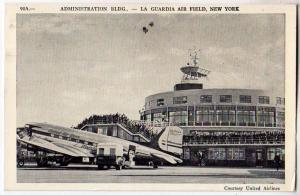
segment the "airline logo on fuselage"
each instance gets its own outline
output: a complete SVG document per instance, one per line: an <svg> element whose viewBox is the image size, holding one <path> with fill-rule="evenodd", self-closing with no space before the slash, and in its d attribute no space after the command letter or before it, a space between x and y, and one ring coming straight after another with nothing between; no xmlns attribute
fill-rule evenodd
<svg viewBox="0 0 300 195"><path fill-rule="evenodd" d="M169 132L169 134L174 135L182 135L183 133L184 132L180 129L170 129Z"/></svg>

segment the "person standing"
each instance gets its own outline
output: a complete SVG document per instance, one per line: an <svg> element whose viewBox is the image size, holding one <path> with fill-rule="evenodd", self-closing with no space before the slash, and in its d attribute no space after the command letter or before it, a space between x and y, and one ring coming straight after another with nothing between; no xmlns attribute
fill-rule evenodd
<svg viewBox="0 0 300 195"><path fill-rule="evenodd" d="M279 154L276 154L274 158L274 162L277 170L278 172L280 165L280 158Z"/></svg>

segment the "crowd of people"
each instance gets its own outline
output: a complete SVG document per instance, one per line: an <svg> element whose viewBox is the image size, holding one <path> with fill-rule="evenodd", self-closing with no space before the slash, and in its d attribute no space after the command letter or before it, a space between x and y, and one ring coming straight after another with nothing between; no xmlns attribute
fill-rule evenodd
<svg viewBox="0 0 300 195"><path fill-rule="evenodd" d="M252 131L248 132L193 132L191 135L185 136L183 141L184 143L197 144L272 144L276 143L279 144L285 143L284 142L285 137L284 132L276 131L271 131L257 132Z"/></svg>
<svg viewBox="0 0 300 195"><path fill-rule="evenodd" d="M80 123L73 128L80 129L86 125L89 124L111 124L116 123L120 124L126 128L133 133L138 133L143 135L148 138L151 138L155 136L150 127L149 128L146 124L131 120L124 114L122 114L116 113L116 114L96 115L91 115L90 117L86 118Z"/></svg>

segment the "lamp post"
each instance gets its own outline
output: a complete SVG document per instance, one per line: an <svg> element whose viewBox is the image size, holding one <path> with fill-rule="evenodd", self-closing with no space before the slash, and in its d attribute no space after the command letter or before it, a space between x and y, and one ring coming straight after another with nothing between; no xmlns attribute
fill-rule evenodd
<svg viewBox="0 0 300 195"><path fill-rule="evenodd" d="M195 126L196 118L196 107L194 102L193 106L194 108L193 109L194 117L193 126Z"/></svg>
<svg viewBox="0 0 300 195"><path fill-rule="evenodd" d="M170 126L169 117L169 116L168 103L167 105L166 103L167 109L167 122L168 126Z"/></svg>

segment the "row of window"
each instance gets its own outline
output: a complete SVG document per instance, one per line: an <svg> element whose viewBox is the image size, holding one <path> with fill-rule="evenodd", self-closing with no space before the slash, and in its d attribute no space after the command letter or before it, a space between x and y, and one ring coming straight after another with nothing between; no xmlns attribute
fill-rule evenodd
<svg viewBox="0 0 300 195"><path fill-rule="evenodd" d="M187 96L181 96L177 97L173 97L173 104L183 104L187 103ZM222 103L232 103L232 95L220 95L219 100ZM200 98L200 103L212 103L212 95L201 95ZM252 102L251 97L250 95L240 95L240 103L250 103ZM259 96L258 101L261 104L270 104L270 97L268 96ZM286 98L277 97L276 99L276 103L279 104L284 105L285 99ZM163 106L165 105L163 97L159 99L157 99L157 106Z"/></svg>
<svg viewBox="0 0 300 195"><path fill-rule="evenodd" d="M203 111L202 110L195 112L196 116L195 117L193 112L190 112L187 118L187 111L183 111L171 112L169 114L169 120L171 123L178 124L185 124L193 122L198 125L202 123L206 124L207 123L225 123L241 125L246 124L251 125L251 124L255 125L255 123L262 124L274 124L275 120L275 113L273 112L258 111L256 117L256 113L253 111L239 111L235 112L234 110L217 110L216 112L212 110L208 111L208 110ZM157 117L154 117L154 119L159 119L158 115Z"/></svg>
<svg viewBox="0 0 300 195"><path fill-rule="evenodd" d="M245 160L245 149L243 148L227 148L227 152L225 148L210 148L208 152L208 159L215 160ZM278 155L281 160L284 160L284 149L278 148L268 148L267 153L267 160L274 160L275 156Z"/></svg>
<svg viewBox="0 0 300 195"><path fill-rule="evenodd" d="M226 148L209 148L208 153L208 159L213 160L245 160L245 148L227 148L227 150L226 152Z"/></svg>
<svg viewBox="0 0 300 195"><path fill-rule="evenodd" d="M57 138L65 140L74 142L83 144L92 146L96 147L98 145L95 143L86 141L78 139L73 138L71 137L67 137L55 134L50 134L51 137Z"/></svg>
<svg viewBox="0 0 300 195"><path fill-rule="evenodd" d="M246 160L246 153L245 148L210 148L209 147L207 155L208 154L207 158L210 160ZM271 147L267 149L267 157L266 155L267 160L274 160L275 156L279 156L280 160L284 161L285 151L284 149L280 148ZM251 158L254 159L262 160L262 150L261 152L253 153L253 155L251 155ZM189 148L185 148L183 152L184 152L183 155L184 159L190 159L190 150Z"/></svg>
<svg viewBox="0 0 300 195"><path fill-rule="evenodd" d="M93 146L97 147L96 146L97 144L95 143L82 140L74 138L75 137L71 137L60 135L57 134L44 132L32 130L32 132L36 133L37 134L51 137L55 138L59 138L60 139L74 142L83 144Z"/></svg>
<svg viewBox="0 0 300 195"><path fill-rule="evenodd" d="M285 123L285 119L284 112L276 112L272 110L256 110L258 111L250 110L235 110L229 106L228 109L224 109L216 108L218 110L205 109L195 110L197 111L189 110L182 110L176 111L162 112L150 114L145 115L144 120L148 121L163 122L169 122L175 125L181 125L212 126L216 125L243 126L273 126L284 127Z"/></svg>
<svg viewBox="0 0 300 195"><path fill-rule="evenodd" d="M97 144L95 143L84 141L85 140L76 139L72 137L68 137L60 135L49 133L38 132L38 133L43 135L50 136L52 137L61 139L74 142L79 143L96 147ZM107 128L103 127L105 128L98 128L98 133L100 134L117 137L118 136L115 128L111 135L108 133ZM119 132L119 138L121 138L127 140L132 140L132 136L131 136L127 133L122 130L120 131ZM91 127L89 127L88 130L90 132L96 133L97 132L93 132ZM135 141L139 141L141 140L137 137L133 137L135 138Z"/></svg>

